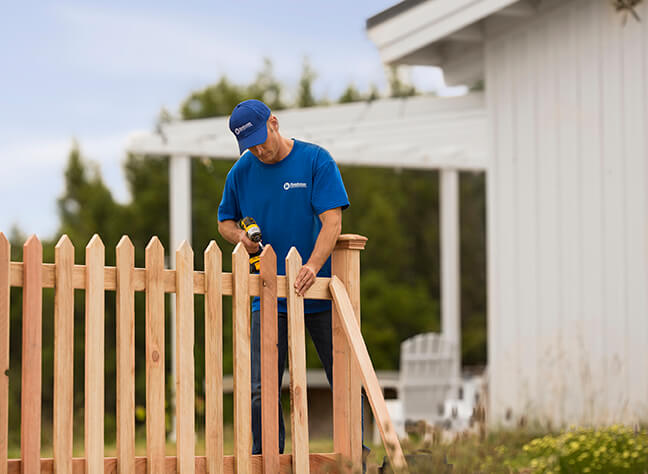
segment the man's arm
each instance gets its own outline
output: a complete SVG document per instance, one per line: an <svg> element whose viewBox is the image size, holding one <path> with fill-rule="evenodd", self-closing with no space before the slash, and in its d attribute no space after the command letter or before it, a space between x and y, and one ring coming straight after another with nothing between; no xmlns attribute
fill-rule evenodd
<svg viewBox="0 0 648 474"><path fill-rule="evenodd" d="M342 215L342 209L339 207L322 212L319 217L322 223L322 227L316 241L313 252L307 262L302 267L297 276L294 287L297 293L301 296L312 286L319 271L333 251L341 231Z"/></svg>
<svg viewBox="0 0 648 474"><path fill-rule="evenodd" d="M241 241L249 254L253 254L257 252L259 248L259 244L250 240L245 231L239 227L235 220L225 220L223 221L219 221L218 226L218 230L222 237L231 243L236 245Z"/></svg>

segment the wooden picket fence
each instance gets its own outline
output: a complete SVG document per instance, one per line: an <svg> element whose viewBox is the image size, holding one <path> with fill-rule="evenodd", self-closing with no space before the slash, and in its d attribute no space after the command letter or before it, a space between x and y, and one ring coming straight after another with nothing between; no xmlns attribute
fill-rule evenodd
<svg viewBox="0 0 648 474"><path fill-rule="evenodd" d="M37 473L123 473L221 473L336 472L358 467L361 461L361 384L362 380L394 466L406 466L359 328L359 255L367 239L357 235L341 235L332 258L333 278L318 278L305 297L333 300L334 389L333 394L334 453L309 453L303 298L291 290L303 260L293 247L286 259L286 276L276 275L276 257L270 245L262 253L260 275L249 274L248 253L240 243L232 253L232 273L222 273L222 252L213 240L204 252L204 271L194 271L194 252L186 241L176 250L176 270L164 269L164 248L157 237L152 238L145 251L145 268L134 268L134 246L125 235L116 247L116 267L105 266L105 247L96 234L86 247L85 265L74 264L74 246L66 235L56 244L54 264L42 263L42 243L34 235L24 244L23 262L11 262L8 239L0 232L0 474ZM42 333L42 288L55 288L53 459L41 459ZM113 459L104 457L104 292L116 291L117 425L117 455ZM287 297L292 441L292 454L278 455L277 356L277 297ZM73 458L73 397L74 289L85 290L85 395L84 458ZM146 292L146 456L135 456L135 383L134 292ZM165 293L176 293L176 382L177 456L165 456ZM250 296L261 296L261 338L263 455L251 456ZM223 455L222 349L222 295L232 295L234 396L234 456ZM195 456L194 294L205 294L205 456ZM22 382L20 407L8 406L9 332L9 296L11 287L23 287L22 330ZM21 410L21 459L8 459L8 410Z"/></svg>

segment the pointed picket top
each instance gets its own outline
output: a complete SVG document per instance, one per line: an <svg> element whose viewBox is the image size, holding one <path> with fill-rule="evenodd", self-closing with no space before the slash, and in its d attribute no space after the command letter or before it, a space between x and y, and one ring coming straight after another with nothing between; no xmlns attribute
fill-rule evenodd
<svg viewBox="0 0 648 474"><path fill-rule="evenodd" d="M123 252L125 252L129 250L134 250L134 246L131 241L129 237L127 235L123 235L120 240L116 247L116 249L118 253Z"/></svg>
<svg viewBox="0 0 648 474"><path fill-rule="evenodd" d="M25 250L30 249L37 248L41 248L42 250L42 245L40 241L36 235L32 234L27 240L24 244L23 247Z"/></svg>
<svg viewBox="0 0 648 474"><path fill-rule="evenodd" d="M55 249L64 250L74 250L74 248L73 244L71 240L67 234L63 234L58 241L55 247Z"/></svg>
<svg viewBox="0 0 648 474"><path fill-rule="evenodd" d="M293 246L289 251L286 257L286 263L293 262L298 262L301 266L302 262L302 258L298 251L297 251L296 247ZM288 267L288 265L285 266Z"/></svg>
<svg viewBox="0 0 648 474"><path fill-rule="evenodd" d="M153 236L149 241L145 249L146 252L152 251L151 252L162 250L163 251L164 249L162 244L160 240L157 236Z"/></svg>
<svg viewBox="0 0 648 474"><path fill-rule="evenodd" d="M216 255L222 256L222 252L220 248L217 244L215 240L211 240L204 253L206 258Z"/></svg>
<svg viewBox="0 0 648 474"><path fill-rule="evenodd" d="M3 247L7 247L10 245L8 240L2 231L1 233L0 231L0 247L5 248Z"/></svg>
<svg viewBox="0 0 648 474"><path fill-rule="evenodd" d="M247 258L248 254L247 251L243 243L239 242L235 247L233 250L232 255L238 257L241 255L245 255Z"/></svg>
<svg viewBox="0 0 648 474"><path fill-rule="evenodd" d="M264 257L270 259L274 258L276 261L276 254L274 250L270 244L266 244L268 245L265 245L263 250L260 256L261 260L262 262L264 258Z"/></svg>
<svg viewBox="0 0 648 474"><path fill-rule="evenodd" d="M193 250L189 244L187 240L183 240L179 246L176 251L176 255L182 255L184 256L193 258Z"/></svg>
<svg viewBox="0 0 648 474"><path fill-rule="evenodd" d="M92 238L90 240L86 247L86 249L90 250L91 249L103 249L105 248L103 242L98 234L94 234Z"/></svg>

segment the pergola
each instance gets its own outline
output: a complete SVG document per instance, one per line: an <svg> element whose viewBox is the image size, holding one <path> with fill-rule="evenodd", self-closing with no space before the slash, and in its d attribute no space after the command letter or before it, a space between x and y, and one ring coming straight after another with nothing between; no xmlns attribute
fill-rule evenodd
<svg viewBox="0 0 648 474"><path fill-rule="evenodd" d="M421 96L277 111L282 135L316 143L328 149L338 164L347 165L438 170L440 174L441 307L442 333L455 342L457 350L455 377L460 377L459 221L458 171L484 171L488 168L489 152L487 120L482 93L472 93L461 97L447 98ZM173 122L163 125L158 132L132 135L127 152L140 155L170 156L170 249L176 249L184 239L191 242L191 158L237 159L239 155L237 144L228 127L228 117ZM175 332L172 328L172 354L175 353ZM175 267L174 253L170 251L170 266ZM172 374L175 378L175 361L172 362Z"/></svg>

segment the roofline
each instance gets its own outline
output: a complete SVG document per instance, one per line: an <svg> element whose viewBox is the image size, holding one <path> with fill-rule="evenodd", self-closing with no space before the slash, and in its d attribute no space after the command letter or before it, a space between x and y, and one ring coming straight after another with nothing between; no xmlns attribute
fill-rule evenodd
<svg viewBox="0 0 648 474"><path fill-rule="evenodd" d="M394 17L404 12L417 5L426 1L427 0L404 0L370 17L366 21L366 29L369 29Z"/></svg>

